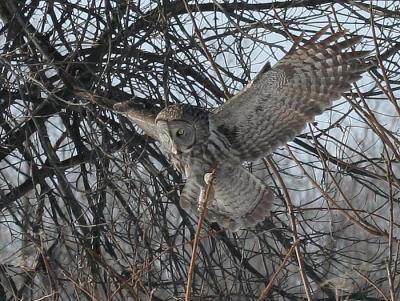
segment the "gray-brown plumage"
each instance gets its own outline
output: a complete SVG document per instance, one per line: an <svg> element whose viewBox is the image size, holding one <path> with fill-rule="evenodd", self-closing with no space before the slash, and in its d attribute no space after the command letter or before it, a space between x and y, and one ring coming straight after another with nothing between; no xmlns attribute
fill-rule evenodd
<svg viewBox="0 0 400 301"><path fill-rule="evenodd" d="M301 132L305 125L326 108L355 82L370 65L362 60L369 52L347 50L361 41L359 37L345 39L341 42L336 41L344 36L344 32L338 32L319 42L328 27L325 27L301 47L296 43L285 57L272 68L259 74L254 81L242 91L214 111L210 111L189 105L173 105L157 112L132 103L115 104L115 109L126 114L151 136L160 141L173 163L187 178L186 183L181 195L181 206L196 211L206 186L204 176L215 169L215 175L212 186L207 218L235 230L241 227L252 226L264 219L270 209L273 197L271 190L259 179L240 165L244 161L258 159L271 153L279 146L289 141Z"/></svg>

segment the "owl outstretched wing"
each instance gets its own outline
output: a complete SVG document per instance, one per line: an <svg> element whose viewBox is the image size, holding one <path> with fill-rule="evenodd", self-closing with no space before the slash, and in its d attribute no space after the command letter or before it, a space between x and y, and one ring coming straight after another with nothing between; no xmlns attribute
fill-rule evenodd
<svg viewBox="0 0 400 301"><path fill-rule="evenodd" d="M285 57L281 60L271 69L261 74L247 87L216 110L212 116L218 130L226 136L242 160L253 160L269 154L279 146L289 141L301 132L305 125L330 105L332 101L340 98L341 94L350 88L352 83L361 78L361 74L371 66L363 60L369 53L368 51L353 51L348 49L361 41L361 37L353 37L339 42L338 39L344 36L343 30L329 36L323 40L319 40L328 28L326 26L302 46L295 44Z"/></svg>

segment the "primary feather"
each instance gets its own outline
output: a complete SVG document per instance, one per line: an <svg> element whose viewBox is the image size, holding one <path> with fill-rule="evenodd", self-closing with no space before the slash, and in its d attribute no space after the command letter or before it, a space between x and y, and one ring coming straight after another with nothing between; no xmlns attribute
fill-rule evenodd
<svg viewBox="0 0 400 301"><path fill-rule="evenodd" d="M352 83L360 78L361 73L371 66L361 60L370 53L365 51L345 51L359 42L361 38L355 37L340 42L336 41L345 34L342 31L331 35L324 40L318 41L327 28L324 28L301 47L295 47L271 69L257 77L254 82L215 111L212 117L218 130L225 134L241 160L253 160L267 155L299 134L307 123L329 106L333 100L340 98L341 94L350 88Z"/></svg>

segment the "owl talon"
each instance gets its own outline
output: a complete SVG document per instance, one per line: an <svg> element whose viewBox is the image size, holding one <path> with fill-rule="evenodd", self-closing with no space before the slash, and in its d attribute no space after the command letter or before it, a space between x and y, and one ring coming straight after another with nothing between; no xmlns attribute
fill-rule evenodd
<svg viewBox="0 0 400 301"><path fill-rule="evenodd" d="M204 202L205 190L202 188L201 187L198 199L198 204L197 202L198 207L197 208L200 213L203 207L204 209Z"/></svg>
<svg viewBox="0 0 400 301"><path fill-rule="evenodd" d="M198 200L198 211L200 212L205 208L206 194L206 189L201 187ZM207 208L211 208L209 207L213 205L212 204L213 199L212 195L208 195L209 200L208 198Z"/></svg>
<svg viewBox="0 0 400 301"><path fill-rule="evenodd" d="M213 173L205 173L204 178L205 183L208 185L210 185L213 175Z"/></svg>

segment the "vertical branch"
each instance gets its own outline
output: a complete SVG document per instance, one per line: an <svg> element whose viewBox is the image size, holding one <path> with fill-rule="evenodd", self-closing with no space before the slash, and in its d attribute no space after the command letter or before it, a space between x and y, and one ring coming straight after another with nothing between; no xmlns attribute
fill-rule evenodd
<svg viewBox="0 0 400 301"><path fill-rule="evenodd" d="M200 237L201 227L204 221L207 210L207 206L209 201L211 188L215 173L215 168L210 174L206 174L205 178L207 185L204 197L199 203L200 205L199 209L200 209L199 219L192 247L192 251L188 275L186 290L185 301L191 301L191 292L193 280L194 271L195 267L195 261L197 253L197 248L199 243Z"/></svg>
<svg viewBox="0 0 400 301"><path fill-rule="evenodd" d="M386 148L384 148L387 159L386 160L386 167L387 171L386 173L388 186L389 190L388 194L389 198L389 231L388 250L389 254L385 262L386 267L389 286L389 290L391 299L391 301L395 301L394 277L392 270L393 258L393 241L394 219L394 207L393 190L392 181L393 173L390 158Z"/></svg>

